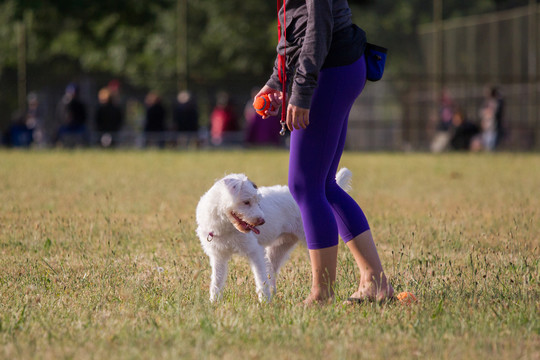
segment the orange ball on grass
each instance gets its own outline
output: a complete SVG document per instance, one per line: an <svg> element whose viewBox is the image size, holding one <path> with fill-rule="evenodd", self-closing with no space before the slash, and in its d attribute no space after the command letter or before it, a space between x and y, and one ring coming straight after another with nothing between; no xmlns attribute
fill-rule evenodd
<svg viewBox="0 0 540 360"><path fill-rule="evenodd" d="M396 297L401 304L410 305L414 303L418 302L418 301L414 294L410 292L405 291L400 293L399 293Z"/></svg>

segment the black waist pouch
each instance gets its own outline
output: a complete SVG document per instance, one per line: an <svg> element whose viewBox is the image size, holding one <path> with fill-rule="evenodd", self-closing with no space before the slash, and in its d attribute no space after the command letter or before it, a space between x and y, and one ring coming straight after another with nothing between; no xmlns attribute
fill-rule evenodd
<svg viewBox="0 0 540 360"><path fill-rule="evenodd" d="M377 81L381 79L383 75L384 71L387 54L387 49L367 42L364 54L366 62L367 80L372 81Z"/></svg>
<svg viewBox="0 0 540 360"><path fill-rule="evenodd" d="M364 31L354 24L332 34L332 41L326 58L321 69L333 67L350 65L359 59L365 51L366 41L366 36Z"/></svg>

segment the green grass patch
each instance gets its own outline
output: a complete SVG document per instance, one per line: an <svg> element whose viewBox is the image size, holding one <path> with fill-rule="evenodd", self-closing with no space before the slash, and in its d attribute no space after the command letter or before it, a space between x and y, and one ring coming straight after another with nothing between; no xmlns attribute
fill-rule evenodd
<svg viewBox="0 0 540 360"><path fill-rule="evenodd" d="M278 278L278 292L271 304L258 304L253 279L247 260L233 257L222 303L209 304L210 265L195 235L195 208L200 197L215 181L230 172L244 172L259 186L287 183L288 154L284 151L128 152L75 151L71 152L23 152L1 151L0 164L0 359L146 359L150 358L267 359L379 359L388 358L467 359L540 359L540 156L533 154L452 154L437 156L425 154L375 154L345 153L341 164L353 170L353 197L359 202L369 219L385 269L397 291L412 291L420 300L414 306L368 304L351 307L342 305L342 300L355 290L358 278L353 259L344 246L340 248L336 302L327 306L307 308L296 305L309 293L310 269L305 250L297 247Z"/></svg>

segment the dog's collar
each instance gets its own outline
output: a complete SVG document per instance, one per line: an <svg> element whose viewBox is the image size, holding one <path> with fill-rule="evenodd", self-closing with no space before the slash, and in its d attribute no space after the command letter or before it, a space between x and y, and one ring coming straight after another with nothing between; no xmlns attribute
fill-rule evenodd
<svg viewBox="0 0 540 360"><path fill-rule="evenodd" d="M213 233L212 231L208 233L207 237L207 241L210 242L213 240L214 236L214 231Z"/></svg>

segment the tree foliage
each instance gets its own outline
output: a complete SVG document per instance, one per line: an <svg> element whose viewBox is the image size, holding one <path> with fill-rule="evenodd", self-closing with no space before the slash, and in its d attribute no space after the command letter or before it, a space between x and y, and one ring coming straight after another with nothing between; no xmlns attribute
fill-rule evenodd
<svg viewBox="0 0 540 360"><path fill-rule="evenodd" d="M45 65L61 57L66 57L79 63L82 70L105 72L126 78L138 85L146 84L155 87L172 85L177 74L177 63L185 60L178 57L177 27L181 21L176 10L177 2L170 0L147 2L121 1L53 1L37 1L9 0L0 5L0 71L6 67L15 67L17 59L17 23L24 22L28 30L28 63ZM189 76L196 81L205 82L236 74L259 76L272 64L274 48L271 42L276 35L273 21L275 10L269 2L232 0L224 1L196 0L188 2L187 30Z"/></svg>
<svg viewBox="0 0 540 360"><path fill-rule="evenodd" d="M5 68L15 68L17 64L17 24L24 23L27 29L27 63L45 68L57 59L66 58L78 64L83 71L107 73L125 78L134 84L156 87L174 87L179 62L185 61L178 56L178 26L183 19L178 17L177 0L132 1L72 0L6 0L0 3L0 75ZM275 3L267 0L188 0L187 5L188 68L190 81L206 83L233 76L256 77L267 75L273 62L276 38ZM369 39L392 49L392 58L395 71L407 71L414 62L417 47L415 37L417 25L432 20L432 0L411 0L403 2L391 0L350 0L356 22L367 31ZM444 0L444 18L477 13L526 4L527 0Z"/></svg>

